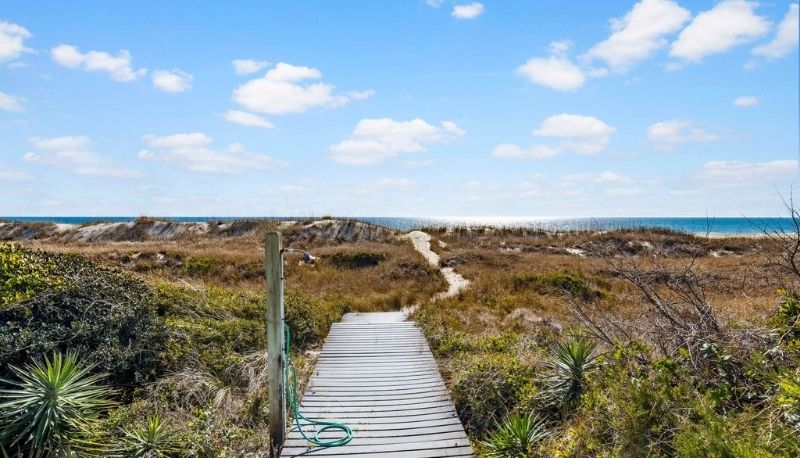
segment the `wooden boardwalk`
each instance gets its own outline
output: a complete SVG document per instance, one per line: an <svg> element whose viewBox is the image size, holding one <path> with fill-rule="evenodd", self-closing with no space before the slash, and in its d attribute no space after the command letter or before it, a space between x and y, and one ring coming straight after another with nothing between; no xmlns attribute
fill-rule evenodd
<svg viewBox="0 0 800 458"><path fill-rule="evenodd" d="M368 457L373 456L405 458L462 457L474 456L468 440L423 334L415 323L407 321L401 312L346 314L341 323L333 324L302 400L300 411L307 417L345 423L353 429L353 440L345 446L326 448L310 448L295 427L289 432L281 457L305 456ZM323 439L340 437L340 431L322 434Z"/></svg>

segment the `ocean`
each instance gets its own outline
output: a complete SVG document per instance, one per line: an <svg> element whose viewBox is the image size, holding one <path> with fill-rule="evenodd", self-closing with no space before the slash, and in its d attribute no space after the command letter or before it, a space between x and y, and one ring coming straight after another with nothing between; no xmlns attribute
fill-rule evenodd
<svg viewBox="0 0 800 458"><path fill-rule="evenodd" d="M366 217L346 217L399 230L410 230L428 227L457 227L468 226L473 227L528 228L552 231L587 230L605 230L635 228L657 228L697 234L751 235L767 231L794 231L795 227L791 218L771 217L721 217L717 218L695 217L615 217L581 218L504 217L396 217L364 216ZM125 222L133 220L137 217L71 217L53 216L29 217L0 216L0 220L35 222L49 222L69 224L82 224L94 222ZM317 219L312 217L234 217L194 216L192 217L157 217L157 219L185 222L196 222L245 220L265 220L276 221Z"/></svg>

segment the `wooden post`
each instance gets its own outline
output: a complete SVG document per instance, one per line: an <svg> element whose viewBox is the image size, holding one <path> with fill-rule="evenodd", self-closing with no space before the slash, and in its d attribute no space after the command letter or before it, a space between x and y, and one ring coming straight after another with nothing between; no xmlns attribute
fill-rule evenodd
<svg viewBox="0 0 800 458"><path fill-rule="evenodd" d="M265 240L265 269L267 288L267 333L269 416L270 457L278 457L285 438L286 428L286 399L284 371L285 364L284 355L285 342L284 329L284 305L283 272L281 232L267 232Z"/></svg>

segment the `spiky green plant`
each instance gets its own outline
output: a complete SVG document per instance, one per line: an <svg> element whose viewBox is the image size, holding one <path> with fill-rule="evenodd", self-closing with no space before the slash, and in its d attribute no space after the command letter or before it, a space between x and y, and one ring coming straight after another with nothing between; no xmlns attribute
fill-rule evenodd
<svg viewBox="0 0 800 458"><path fill-rule="evenodd" d="M12 366L11 370L19 379L13 381L1 380L14 388L0 390L0 442L9 451L27 452L30 456L67 456L72 450L91 449L95 445L83 439L95 423L98 413L111 406L113 402L109 400L113 393L112 389L98 384L105 374L90 374L95 365L85 364L71 351L65 355L54 353L51 358L33 361L22 369Z"/></svg>
<svg viewBox="0 0 800 458"><path fill-rule="evenodd" d="M597 366L596 344L584 335L575 335L553 346L551 350L551 359L546 365L546 373L542 380L544 386L541 392L541 396L549 405L560 408L563 412L568 410L578 402L585 389L587 376L596 370Z"/></svg>
<svg viewBox="0 0 800 458"><path fill-rule="evenodd" d="M534 456L537 445L546 437L548 433L544 419L538 415L531 414L527 415L517 413L508 417L498 429L490 435L489 439L484 442L488 457L525 458Z"/></svg>
<svg viewBox="0 0 800 458"><path fill-rule="evenodd" d="M125 434L122 440L121 449L123 456L132 458L145 457L167 457L177 455L181 451L179 442L174 432L167 424L163 422L161 417L156 415L148 418L146 426L138 427L123 431Z"/></svg>

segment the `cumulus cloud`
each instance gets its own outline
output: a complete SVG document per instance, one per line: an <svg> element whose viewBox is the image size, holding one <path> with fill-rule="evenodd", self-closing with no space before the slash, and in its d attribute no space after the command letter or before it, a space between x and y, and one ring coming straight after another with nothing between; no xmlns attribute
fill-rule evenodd
<svg viewBox="0 0 800 458"><path fill-rule="evenodd" d="M251 127L258 127L270 129L275 127L274 124L259 116L251 113L237 110L229 110L224 116L227 121L233 123Z"/></svg>
<svg viewBox="0 0 800 458"><path fill-rule="evenodd" d="M532 58L516 69L518 74L527 78L532 83L562 91L574 90L582 86L586 80L586 76L581 68L572 62L565 54L571 45L568 41L558 41L550 44L550 56L545 58Z"/></svg>
<svg viewBox="0 0 800 458"><path fill-rule="evenodd" d="M697 177L700 180L709 184L724 186L763 185L780 183L798 177L798 170L799 164L797 160L777 160L765 162L723 161L712 161L705 163Z"/></svg>
<svg viewBox="0 0 800 458"><path fill-rule="evenodd" d="M51 56L57 63L65 67L73 69L81 69L87 71L97 71L107 73L111 79L121 82L128 82L133 81L145 75L146 69L133 69L131 62L132 58L130 54L127 50L121 50L115 57L105 52L91 51L82 54L77 47L69 45L60 45L51 49Z"/></svg>
<svg viewBox="0 0 800 458"><path fill-rule="evenodd" d="M592 154L600 152L605 148L616 129L595 117L573 114L559 114L547 118L533 132L534 136L547 137L554 137L562 139L558 146L559 150L572 151L581 154Z"/></svg>
<svg viewBox="0 0 800 458"><path fill-rule="evenodd" d="M648 140L653 143L657 149L666 150L674 149L678 145L683 143L704 142L717 140L720 136L708 132L700 128L694 127L691 122L686 120L675 119L659 122L651 125L648 129Z"/></svg>
<svg viewBox="0 0 800 458"><path fill-rule="evenodd" d="M751 51L755 55L776 59L784 56L797 47L800 39L799 12L798 3L790 4L789 10L779 25L775 36L772 41L764 45L756 47Z"/></svg>
<svg viewBox="0 0 800 458"><path fill-rule="evenodd" d="M569 152L580 154L595 154L605 149L616 129L596 117L573 114L558 114L547 118L533 131L533 135L539 137L549 137L557 140L555 144L535 144L527 148L524 148L514 144L502 144L495 147L491 154L495 157L507 159L541 159L550 158L562 153Z"/></svg>
<svg viewBox="0 0 800 458"><path fill-rule="evenodd" d="M232 63L234 70L237 75L242 75L255 73L260 71L268 66L269 62L250 59L237 59L232 61Z"/></svg>
<svg viewBox="0 0 800 458"><path fill-rule="evenodd" d="M651 55L659 49L667 45L666 36L678 31L691 18L691 12L670 0L642 0L633 7L624 17L611 20L612 34L605 40L592 47L586 55L590 58L603 60L614 71L626 71Z"/></svg>
<svg viewBox="0 0 800 458"><path fill-rule="evenodd" d="M388 118L379 119L362 119L356 126L352 134L346 139L330 147L330 157L337 162L349 165L363 165L374 164L402 154L419 153L427 151L427 147L433 144L450 142L464 135L465 131L452 122L448 121L442 122L439 127L432 125L421 119L415 119L407 121L398 121Z"/></svg>
<svg viewBox="0 0 800 458"><path fill-rule="evenodd" d="M757 97L753 96L742 96L737 98L733 102L734 105L742 107L749 107L757 105L761 102Z"/></svg>
<svg viewBox="0 0 800 458"><path fill-rule="evenodd" d="M191 84L193 79L193 75L179 70L165 71L167 70L157 70L152 73L152 80L155 87L165 92L176 93L185 91L191 88Z"/></svg>
<svg viewBox="0 0 800 458"><path fill-rule="evenodd" d="M474 3L455 5L451 13L452 16L460 20L467 20L476 18L485 12L484 5L478 2L472 2Z"/></svg>
<svg viewBox="0 0 800 458"><path fill-rule="evenodd" d="M28 162L53 166L62 168L72 173L80 175L101 176L120 178L133 178L143 176L141 172L116 166L109 160L92 150L92 140L87 136L64 136L53 138L44 138L36 137L30 138L29 142L36 151L26 153L22 158Z"/></svg>
<svg viewBox="0 0 800 458"><path fill-rule="evenodd" d="M153 160L171 164L192 172L207 173L241 173L249 171L273 171L287 165L282 161L276 160L266 155L250 152L242 145L238 143L233 143L221 150L212 149L213 139L203 133L195 132L193 133L181 133L167 136L145 135L142 139L152 148L158 149L156 151L145 149L138 152L138 158L146 160Z"/></svg>
<svg viewBox="0 0 800 458"><path fill-rule="evenodd" d="M382 188L399 189L407 189L415 187L419 184L412 180L405 178L391 178L385 177L377 180L376 185Z"/></svg>
<svg viewBox="0 0 800 458"><path fill-rule="evenodd" d="M24 41L33 35L28 30L21 26L13 23L1 21L0 24L0 62L13 60L17 58L23 53L30 50L24 46Z"/></svg>
<svg viewBox="0 0 800 458"><path fill-rule="evenodd" d="M20 112L24 110L24 104L25 100L23 98L1 92L0 93L0 110L8 111L13 112Z"/></svg>
<svg viewBox="0 0 800 458"><path fill-rule="evenodd" d="M710 55L724 52L737 45L749 42L764 35L769 31L770 25L766 18L756 15L755 10L757 3L744 0L727 0L717 4L711 9L697 15L694 19L680 34L675 42L671 45L670 56L688 61L697 62Z"/></svg>
<svg viewBox="0 0 800 458"><path fill-rule="evenodd" d="M275 67L269 70L264 77L251 80L234 89L233 100L252 111L266 114L279 115L294 113L302 113L312 108L341 106L347 103L352 99L363 99L373 94L369 91L346 94L335 94L333 85L319 81L322 76L320 71L314 68L293 65L285 63L278 63Z"/></svg>

